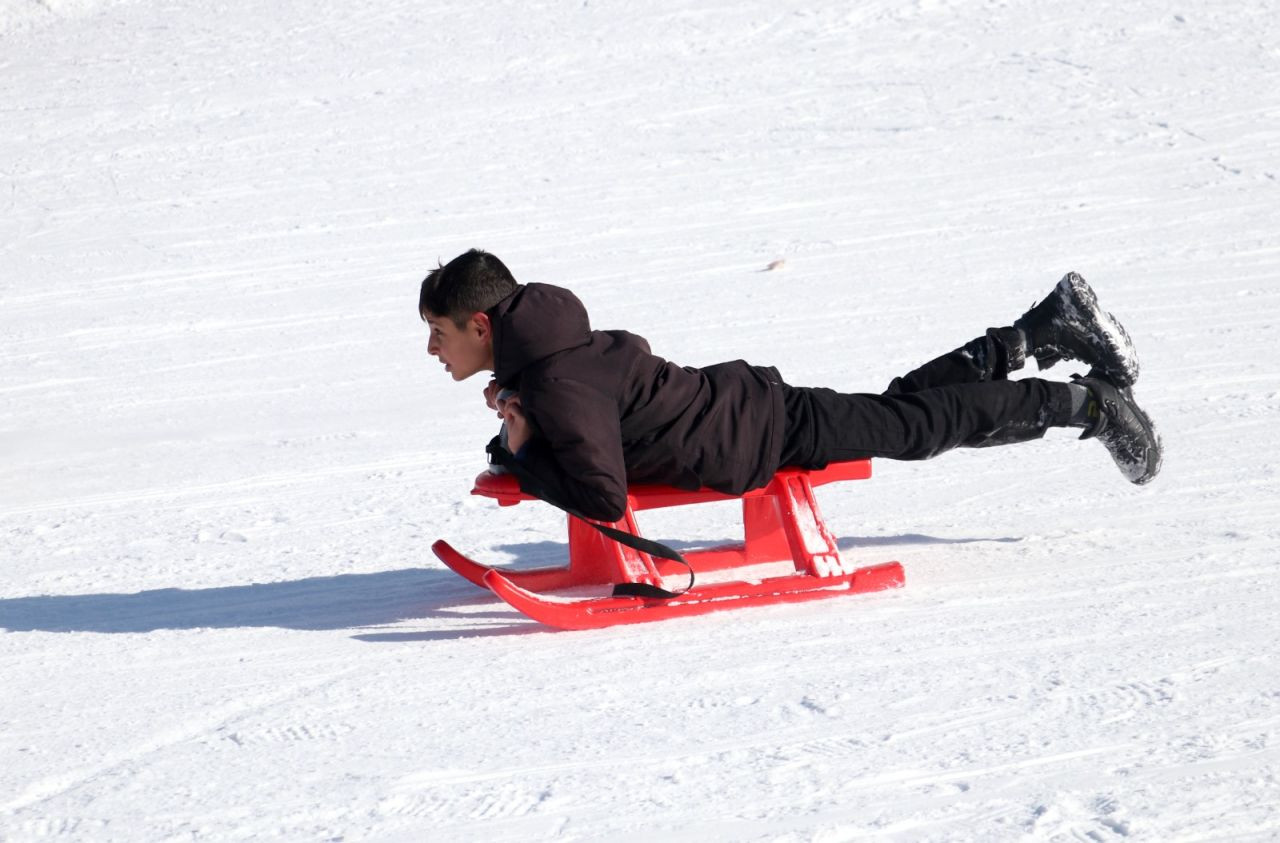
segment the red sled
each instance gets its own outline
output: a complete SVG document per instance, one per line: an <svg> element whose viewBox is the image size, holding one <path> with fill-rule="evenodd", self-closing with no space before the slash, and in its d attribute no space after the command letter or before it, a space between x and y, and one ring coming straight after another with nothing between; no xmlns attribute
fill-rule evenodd
<svg viewBox="0 0 1280 843"><path fill-rule="evenodd" d="M585 629L695 615L727 609L809 600L902 587L905 573L896 560L867 567L852 566L841 557L834 538L822 517L812 490L817 486L838 481L870 478L870 459L835 463L818 470L787 468L779 471L767 485L737 497L706 489L684 490L662 485L637 484L628 488L628 504L622 519L608 525L640 536L635 517L637 511L715 501L742 499L744 542L682 553L697 574L787 560L794 564L795 574L759 579L701 584L673 598L620 596L580 599L549 596L543 592L586 586L641 583L662 587L667 576L676 584L689 573L682 565L619 544L575 516L568 516L569 558L567 565L522 570L502 569L478 563L458 552L443 540L435 542L432 549L448 567L475 584L487 588L524 615L555 628ZM477 476L472 494L493 498L503 507L537 499L521 491L513 475L485 472Z"/></svg>

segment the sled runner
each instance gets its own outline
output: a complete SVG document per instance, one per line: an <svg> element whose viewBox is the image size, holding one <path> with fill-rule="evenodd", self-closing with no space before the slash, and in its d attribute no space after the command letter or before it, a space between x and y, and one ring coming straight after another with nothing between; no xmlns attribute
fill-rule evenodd
<svg viewBox="0 0 1280 843"><path fill-rule="evenodd" d="M661 485L635 485L628 488L628 504L622 519L608 526L640 536L634 513L644 510L706 502L742 499L744 542L683 553L684 560L698 573L790 560L797 573L763 579L703 584L669 597L619 596L573 600L542 594L549 591L595 585L639 584L662 587L664 579L689 573L681 564L618 543L579 517L568 515L569 554L568 565L521 570L499 569L471 560L442 540L433 545L434 552L450 568L473 583L489 589L520 612L543 623L564 629L583 629L701 614L724 609L808 600L900 587L905 579L898 561L858 568L841 558L835 540L823 520L812 490L817 486L843 480L868 479L871 474L870 460L854 460L815 470L784 468L765 486L736 497L706 489L689 491ZM476 478L473 494L490 497L504 507L538 499L521 491L515 476L485 471Z"/></svg>

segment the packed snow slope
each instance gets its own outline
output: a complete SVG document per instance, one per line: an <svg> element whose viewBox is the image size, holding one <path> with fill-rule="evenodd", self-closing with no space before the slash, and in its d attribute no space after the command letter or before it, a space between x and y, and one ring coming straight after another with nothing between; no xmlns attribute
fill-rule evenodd
<svg viewBox="0 0 1280 843"><path fill-rule="evenodd" d="M0 2L0 840L139 840L1265 840L1280 837L1280 363L1280 17L1270 3L857 2L220 2ZM790 382L878 392L896 375L1020 314L1069 270L1081 271L1135 337L1145 366L1136 393L1164 432L1165 472L1145 489L1126 484L1100 445L1065 432L1019 447L950 453L927 463L877 462L875 478L819 491L844 553L862 562L903 561L908 586L892 592L583 633L558 633L527 620L443 568L428 549L440 537L485 561L545 565L565 554L563 518L539 503L504 509L467 494L496 424L475 380L455 384L428 355L415 297L426 270L473 245L499 253L520 279L573 287L599 327L629 327L666 357L694 366L741 357L778 366ZM735 508L711 504L644 518L647 533L688 546L735 536Z"/></svg>

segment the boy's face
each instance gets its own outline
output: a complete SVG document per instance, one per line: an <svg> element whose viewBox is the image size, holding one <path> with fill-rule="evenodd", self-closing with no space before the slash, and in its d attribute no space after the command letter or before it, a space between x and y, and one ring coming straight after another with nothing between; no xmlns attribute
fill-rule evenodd
<svg viewBox="0 0 1280 843"><path fill-rule="evenodd" d="M483 370L494 369L491 326L486 313L475 313L460 327L449 318L428 313L426 319L430 332L428 353L440 360L455 381L462 381Z"/></svg>

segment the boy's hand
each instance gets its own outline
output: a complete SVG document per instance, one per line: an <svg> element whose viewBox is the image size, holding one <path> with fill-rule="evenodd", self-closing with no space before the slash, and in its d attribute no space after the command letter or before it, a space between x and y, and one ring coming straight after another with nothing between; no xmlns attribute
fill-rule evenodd
<svg viewBox="0 0 1280 843"><path fill-rule="evenodd" d="M533 427L523 412L518 394L504 399L495 399L499 410L499 414L503 419L506 426L508 451L516 454L533 435Z"/></svg>
<svg viewBox="0 0 1280 843"><path fill-rule="evenodd" d="M524 414L517 394L509 390L500 389L496 380L492 378L484 390L486 403L506 424L507 446L512 453L516 453L533 435L532 425Z"/></svg>
<svg viewBox="0 0 1280 843"><path fill-rule="evenodd" d="M497 397L500 390L496 379L491 379L488 384L484 389L484 395L487 406L496 411L499 418L503 417L497 401Z"/></svg>

